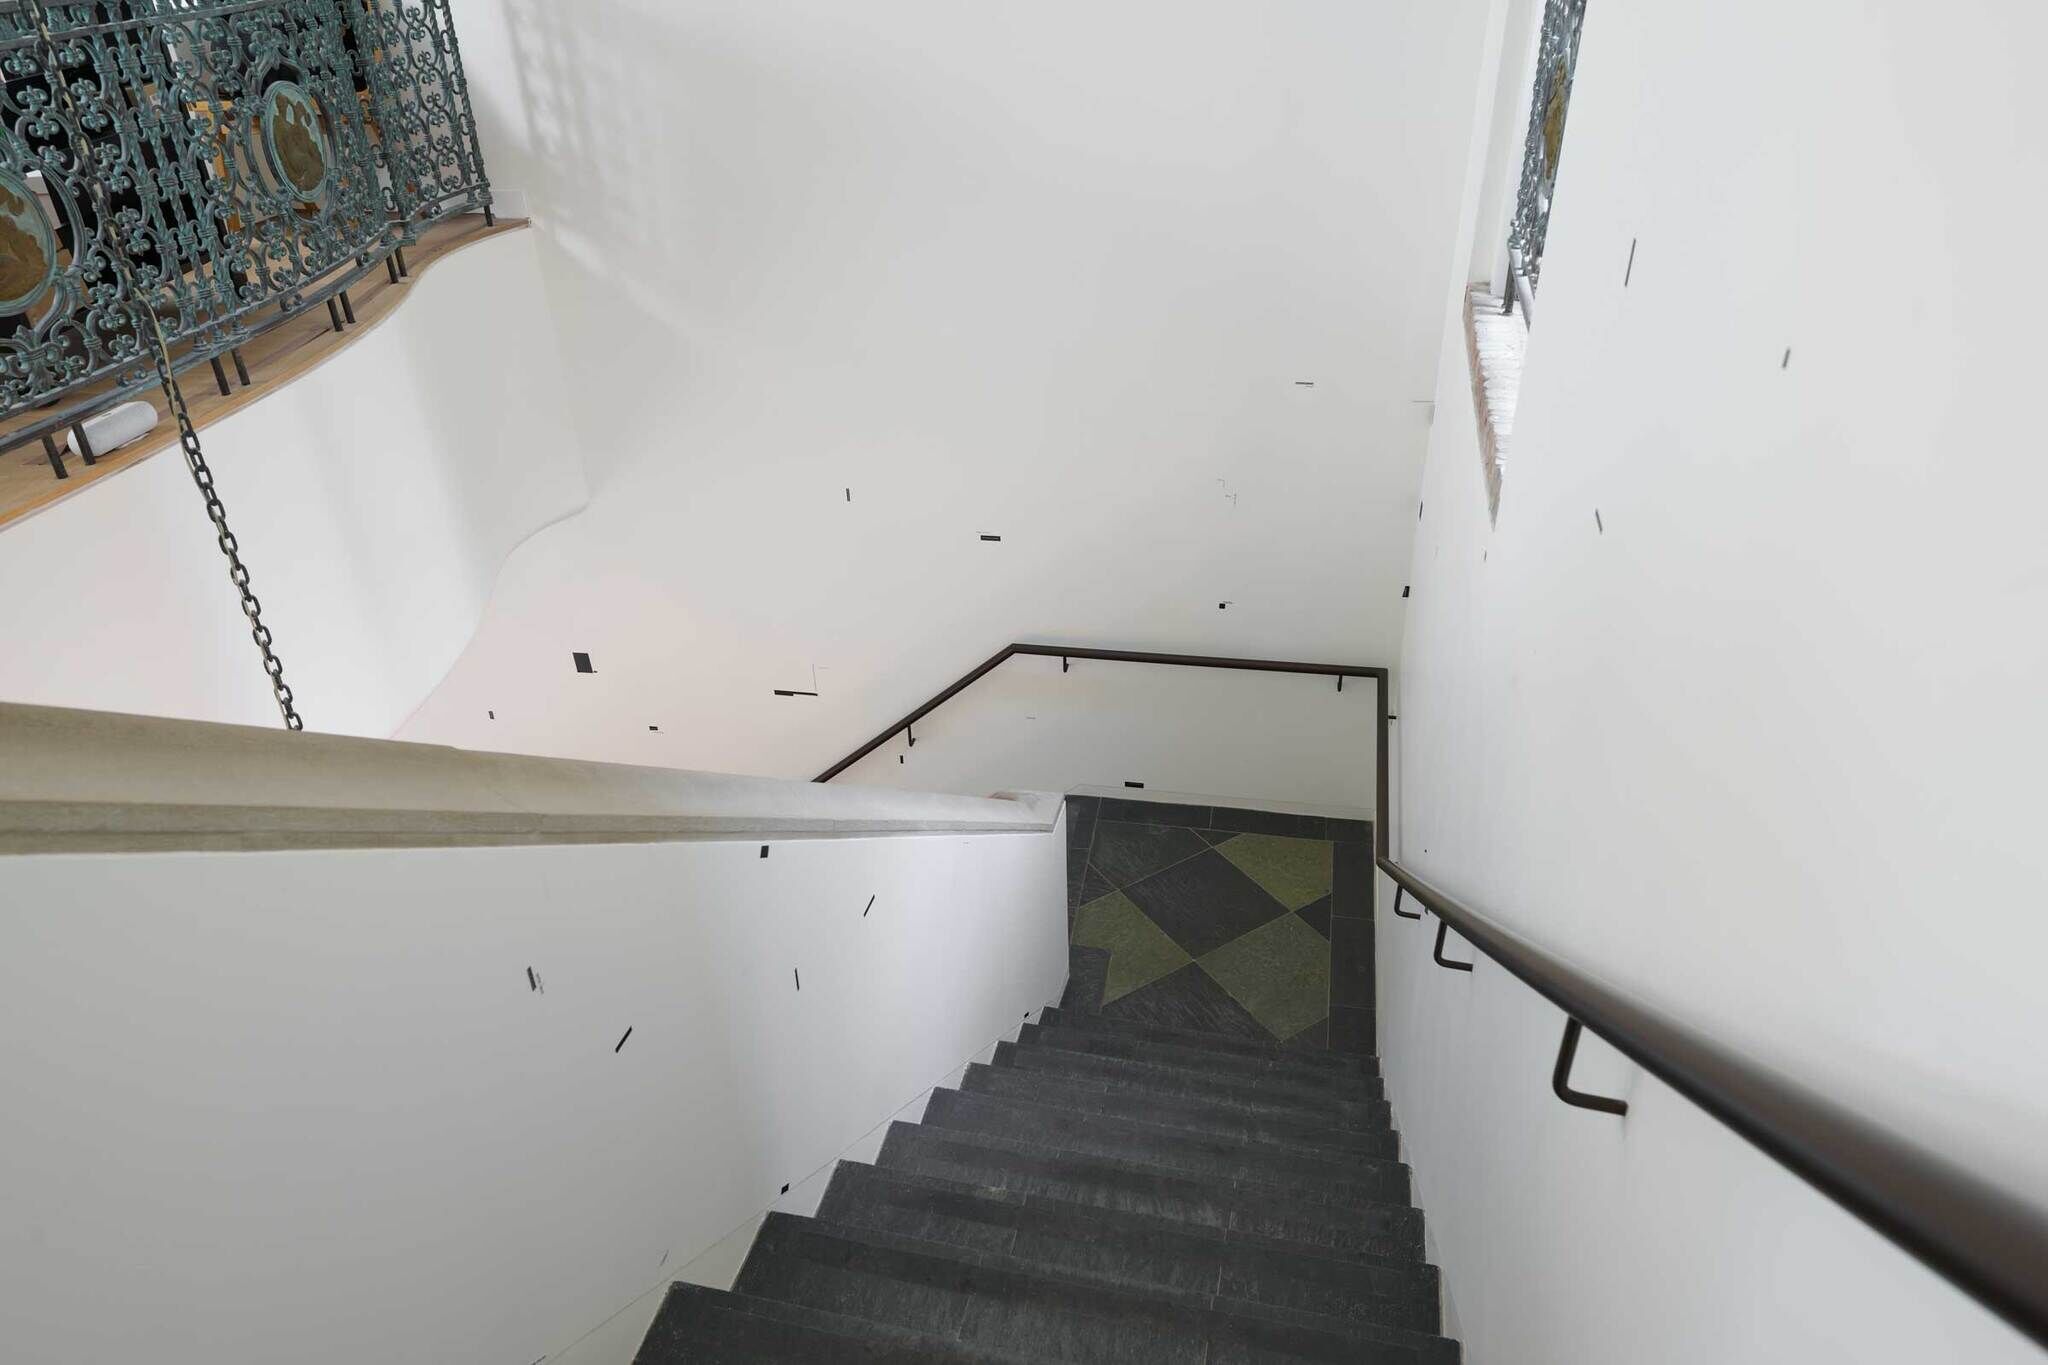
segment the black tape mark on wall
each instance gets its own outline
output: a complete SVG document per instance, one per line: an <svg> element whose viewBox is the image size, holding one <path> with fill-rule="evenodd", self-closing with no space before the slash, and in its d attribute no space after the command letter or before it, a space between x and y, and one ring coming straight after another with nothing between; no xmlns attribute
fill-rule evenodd
<svg viewBox="0 0 2048 1365"><path fill-rule="evenodd" d="M760 847L759 858L766 859L769 855L769 845L762 845Z"/></svg>
<svg viewBox="0 0 2048 1365"><path fill-rule="evenodd" d="M800 970L793 967L793 978L795 982L795 989L800 992L801 988Z"/></svg>
<svg viewBox="0 0 2048 1365"><path fill-rule="evenodd" d="M1405 584L1401 595L1403 599L1408 599L1411 594L1411 586Z"/></svg>
<svg viewBox="0 0 2048 1365"><path fill-rule="evenodd" d="M1002 538L1000 535L994 535L984 534L979 537L982 542L1000 542Z"/></svg>
<svg viewBox="0 0 2048 1365"><path fill-rule="evenodd" d="M579 651L572 654L576 672L583 674L594 673L594 667L592 663L591 654Z"/></svg>
<svg viewBox="0 0 2048 1365"><path fill-rule="evenodd" d="M866 918L871 910L874 903L877 897L875 895L871 895L870 899L863 911L862 918Z"/></svg>
<svg viewBox="0 0 2048 1365"><path fill-rule="evenodd" d="M818 693L814 691L791 690L785 689L775 689L773 694L779 697L818 697Z"/></svg>
<svg viewBox="0 0 2048 1365"><path fill-rule="evenodd" d="M1637 239L1632 238L1624 280L1624 288L1628 287L1632 276L1633 262L1635 258L1637 246Z"/></svg>
<svg viewBox="0 0 2048 1365"><path fill-rule="evenodd" d="M633 1028L629 1026L619 1041L614 1050L616 1054L621 1051L626 1041L630 1038Z"/></svg>
<svg viewBox="0 0 2048 1365"><path fill-rule="evenodd" d="M531 992L545 993L543 984L538 977L534 969L529 965L527 972Z"/></svg>
<svg viewBox="0 0 2048 1365"><path fill-rule="evenodd" d="M1791 352L1791 348L1788 347L1784 352L1781 364L1781 369L1788 369Z"/></svg>
<svg viewBox="0 0 2048 1365"><path fill-rule="evenodd" d="M1599 509L1595 508L1594 512L1596 523L1596 527L1600 534L1604 534L1604 523Z"/></svg>
<svg viewBox="0 0 2048 1365"><path fill-rule="evenodd" d="M1133 788L1140 789L1144 788L1145 783L1137 781L1125 781L1123 785L1128 788Z"/></svg>

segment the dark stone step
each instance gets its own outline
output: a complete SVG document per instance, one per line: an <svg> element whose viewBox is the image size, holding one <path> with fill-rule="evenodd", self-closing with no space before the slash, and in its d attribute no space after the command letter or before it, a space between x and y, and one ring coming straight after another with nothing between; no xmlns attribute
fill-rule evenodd
<svg viewBox="0 0 2048 1365"><path fill-rule="evenodd" d="M1102 1085L1114 1091L1213 1101L1258 1113L1318 1119L1359 1131L1391 1131L1391 1107L1383 1100L1334 1097L1317 1087L1227 1075L1041 1046L1022 1047L1008 1042L998 1045L991 1065Z"/></svg>
<svg viewBox="0 0 2048 1365"><path fill-rule="evenodd" d="M1038 1047L1152 1063L1210 1075L1312 1088L1333 1098L1355 1101L1381 1099L1381 1080L1376 1076L1334 1072L1312 1064L1298 1064L1296 1060L1311 1055L1303 1053L1283 1054L1274 1057L1216 1052L1118 1035L1098 1033L1066 1024L1056 1028L1029 1024L1022 1027L1016 1040L1018 1047Z"/></svg>
<svg viewBox="0 0 2048 1365"><path fill-rule="evenodd" d="M960 1085L961 1090L1228 1138L1234 1141L1300 1150L1305 1154L1358 1155L1390 1160L1398 1157L1398 1140L1385 1127L1349 1128L1318 1118L1305 1118L1256 1112L1210 1099L1191 1099L1113 1089L1098 1082L975 1064L968 1067Z"/></svg>
<svg viewBox="0 0 2048 1365"><path fill-rule="evenodd" d="M1194 1048L1209 1052L1264 1057L1348 1075L1378 1076L1377 1059L1371 1056L1303 1051L1279 1041L1263 1042L1221 1034L1114 1018L1053 1008L1044 1011L1040 1022L1047 1028L1072 1028L1100 1035L1122 1036L1155 1043Z"/></svg>
<svg viewBox="0 0 2048 1365"><path fill-rule="evenodd" d="M1098 1006L1103 994L1110 956L1109 950L1070 945L1070 976L1061 997L1060 1006L1076 1013L1092 1013Z"/></svg>
<svg viewBox="0 0 2048 1365"><path fill-rule="evenodd" d="M769 1215L737 1283L742 1292L816 1307L1038 1359L1085 1365L1116 1365L1139 1360L1166 1365L1205 1365L1213 1338L1229 1343L1257 1342L1268 1360L1340 1360L1368 1365L1412 1365L1455 1360L1455 1347L1434 1341L1388 1342L1386 1329L1321 1330L1262 1314L1226 1312L1100 1285L1048 1278L1025 1272L992 1253L930 1254L883 1233L857 1233L786 1215ZM1340 1343L1345 1354L1325 1354Z"/></svg>
<svg viewBox="0 0 2048 1365"><path fill-rule="evenodd" d="M933 1336L812 1309L679 1283L672 1285L634 1360L634 1365L831 1365L835 1362L858 1362L862 1365L981 1365L985 1362L1019 1362L1031 1358L976 1350Z"/></svg>
<svg viewBox="0 0 2048 1365"><path fill-rule="evenodd" d="M1295 1308L1222 1295L1215 1280L1196 1288L1130 1282L1099 1273L1101 1253L1092 1253L1096 1267L1080 1267L1064 1261L1033 1259L1013 1252L982 1250L939 1243L888 1230L841 1224L823 1224L836 1234L872 1247L946 1260L1094 1290L1109 1290L1143 1299L1149 1305L1170 1304L1192 1313L1209 1312L1302 1328L1320 1335L1336 1335L1357 1345L1407 1347L1430 1359L1440 1358L1442 1343L1431 1333L1360 1320L1350 1320Z"/></svg>
<svg viewBox="0 0 2048 1365"><path fill-rule="evenodd" d="M1421 1262L1424 1219L1419 1211L1398 1203L1331 1205L1326 1201L1264 1186L1195 1177L1116 1159L1056 1151L1026 1140L892 1123L876 1165L1078 1206L1161 1219L1274 1248L1302 1250L1351 1259L1371 1258Z"/></svg>
<svg viewBox="0 0 2048 1365"><path fill-rule="evenodd" d="M1403 1261L1369 1262L1237 1241L1205 1229L854 1163L840 1164L816 1217L835 1226L856 1226L970 1251L997 1252L1019 1259L1034 1273L1118 1284L1135 1290L1257 1304L1343 1325L1368 1325L1434 1334L1439 1327L1437 1271L1424 1263Z"/></svg>
<svg viewBox="0 0 2048 1365"><path fill-rule="evenodd" d="M1409 1168L1399 1162L1333 1153L1326 1149L1281 1149L1143 1123L968 1092L940 1090L932 1094L923 1121L923 1126L1019 1137L1052 1149L1137 1161L1163 1171L1270 1186L1316 1202L1336 1204L1410 1202Z"/></svg>

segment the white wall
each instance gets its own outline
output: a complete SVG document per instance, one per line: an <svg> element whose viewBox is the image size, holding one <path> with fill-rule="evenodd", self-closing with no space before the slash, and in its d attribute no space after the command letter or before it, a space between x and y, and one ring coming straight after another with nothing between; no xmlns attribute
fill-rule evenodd
<svg viewBox="0 0 2048 1365"><path fill-rule="evenodd" d="M1008 781L1031 790L1068 792L1094 787L1124 794L1126 782L1143 782L1147 800L1175 792L1262 806L1299 805L1350 818L1373 818L1378 693L1371 679L1349 678L1340 693L1333 678L1078 660L1064 673L1059 658L1015 656L913 727L915 746L899 735L834 781L980 795Z"/></svg>
<svg viewBox="0 0 2048 1365"><path fill-rule="evenodd" d="M0 1149L0 1333L9 1360L66 1365L144 1358L173 1365L270 1360L495 1365L555 1356L584 1365L625 1365L663 1284L832 1160L1059 994L1065 978L1063 824L1050 832L777 841L763 860L756 842L388 852L19 857L0 860L0 1058L9 1110Z"/></svg>
<svg viewBox="0 0 2048 1365"><path fill-rule="evenodd" d="M550 4L501 0L463 11L464 51L496 180L526 191L538 222L554 317L582 381L578 414L597 488L591 509L515 556L476 643L405 734L466 744L794 775L810 775L1010 640L1379 663L1394 653L1433 369L1485 4L1357 0L1124 0L1016 5L929 0ZM794 707L772 691L815 685L822 698ZM594 654L596 675L571 673L573 650Z"/></svg>
<svg viewBox="0 0 2048 1365"><path fill-rule="evenodd" d="M301 712L311 729L387 737L443 676L474 630L504 556L528 533L583 506L588 493L562 405L563 362L532 304L541 292L533 235L512 232L443 258L415 279L408 298L362 339L295 382L207 428L201 438ZM0 652L0 696L10 701L274 725L279 717L206 514L175 447L101 481L0 533L0 578L13 586L0 603L0 632L19 646Z"/></svg>
<svg viewBox="0 0 2048 1365"><path fill-rule="evenodd" d="M1985 1L1928 13L1902 1L1775 6L1605 7L1589 12L1516 430L1517 468L1491 528L1450 298L1400 681L1398 851L1417 870L1585 967L2042 1202L2048 1202L2048 1009L2037 983L2048 850L2037 829L2048 732L2036 694L2048 662L2048 549L2037 524L2048 486L2025 400L2042 359L2038 330L2009 287L2048 209L2047 103L2027 58L2048 39L2048 11ZM1427 966L1423 930L1388 919L1380 935L1382 1054L1471 1361L2034 1360L2016 1336L1659 1087L1635 1077L1625 1124L1563 1108L1545 1090L1561 1020L1485 966L1469 981Z"/></svg>

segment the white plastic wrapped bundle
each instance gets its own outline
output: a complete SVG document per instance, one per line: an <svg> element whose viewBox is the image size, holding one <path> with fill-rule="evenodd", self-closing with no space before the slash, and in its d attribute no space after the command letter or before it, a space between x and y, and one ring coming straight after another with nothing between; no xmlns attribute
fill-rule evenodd
<svg viewBox="0 0 2048 1365"><path fill-rule="evenodd" d="M110 453L147 435L159 422L159 414L150 402L143 400L136 400L116 406L86 419L81 425L95 457ZM73 454L84 454L79 445L77 430L73 430L66 439Z"/></svg>

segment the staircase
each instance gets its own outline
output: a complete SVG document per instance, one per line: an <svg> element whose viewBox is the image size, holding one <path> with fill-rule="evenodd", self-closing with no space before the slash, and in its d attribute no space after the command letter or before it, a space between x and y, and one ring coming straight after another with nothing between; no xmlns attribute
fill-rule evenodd
<svg viewBox="0 0 2048 1365"><path fill-rule="evenodd" d="M635 1362L1185 1362L1197 1364L1457 1362L1460 1348L1440 1335L1438 1271L1422 1259L1422 1230L1373 1059L1103 1017L1069 1008L1050 1009L984 1065L970 1066L958 1089L935 1091L921 1124L894 1123L874 1164L840 1163L815 1218L770 1214L731 1292L674 1284Z"/></svg>

